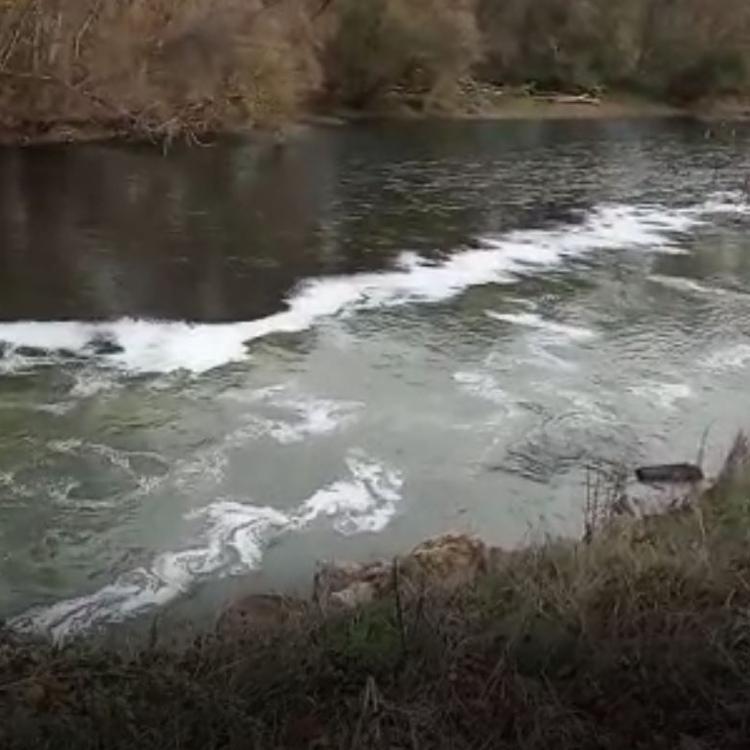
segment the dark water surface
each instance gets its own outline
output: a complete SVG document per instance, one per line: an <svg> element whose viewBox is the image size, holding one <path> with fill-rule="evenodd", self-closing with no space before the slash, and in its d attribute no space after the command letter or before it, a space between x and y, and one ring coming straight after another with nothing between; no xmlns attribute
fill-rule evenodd
<svg viewBox="0 0 750 750"><path fill-rule="evenodd" d="M100 145L0 151L0 611L20 627L45 627L60 635L153 610L189 594L208 612L231 588L300 588L317 558L390 555L441 529L465 529L507 546L522 543L532 530L579 533L586 465L692 458L709 425L712 461L750 412L750 210L742 189L750 170L750 129L707 129L689 122L412 123L310 131L280 151L240 142L170 152Z"/></svg>

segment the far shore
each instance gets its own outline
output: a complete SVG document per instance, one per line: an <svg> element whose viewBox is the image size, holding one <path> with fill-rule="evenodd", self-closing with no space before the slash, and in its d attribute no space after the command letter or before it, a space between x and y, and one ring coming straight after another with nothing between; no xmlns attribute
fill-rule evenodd
<svg viewBox="0 0 750 750"><path fill-rule="evenodd" d="M197 144L229 136L272 138L277 143L295 135L306 126L344 126L360 122L415 120L420 121L524 121L687 119L709 123L731 123L750 122L750 98L722 98L681 106L630 95L612 95L590 100L551 96L543 97L508 94L477 104L462 104L451 111L420 109L404 98L393 97L380 105L367 110L337 108L302 111L296 119L271 125L252 126L230 125L225 129L210 133L173 135L168 139L156 130L151 134L133 129L128 122L53 121L0 126L0 146L24 146L102 142L106 141L151 143L162 146L166 143L183 141Z"/></svg>
<svg viewBox="0 0 750 750"><path fill-rule="evenodd" d="M343 121L352 121L379 119L472 120L485 120L502 121L525 120L631 119L686 117L695 116L695 112L668 104L635 97L615 96L576 101L574 96L569 98L539 97L508 94L494 97L489 101L472 106L457 107L455 111L441 111L421 110L410 106L406 101L394 98L380 107L365 111L340 110L336 114Z"/></svg>

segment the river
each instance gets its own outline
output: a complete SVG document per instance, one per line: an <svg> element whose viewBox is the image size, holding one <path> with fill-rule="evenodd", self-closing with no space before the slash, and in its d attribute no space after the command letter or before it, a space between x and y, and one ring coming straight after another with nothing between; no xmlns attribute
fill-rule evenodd
<svg viewBox="0 0 750 750"><path fill-rule="evenodd" d="M715 128L679 121L399 123L310 130L279 150L241 141L161 152L147 147L93 145L0 150L0 613L13 627L65 636L120 622L186 600L205 614L236 591L306 591L316 560L335 557L365 560L403 551L426 537L447 530L469 531L508 548L542 534L578 535L581 529L586 467L633 466L640 461L693 460L708 429L708 469L714 469L733 432L750 421L750 207L742 190L750 171L750 128Z"/></svg>

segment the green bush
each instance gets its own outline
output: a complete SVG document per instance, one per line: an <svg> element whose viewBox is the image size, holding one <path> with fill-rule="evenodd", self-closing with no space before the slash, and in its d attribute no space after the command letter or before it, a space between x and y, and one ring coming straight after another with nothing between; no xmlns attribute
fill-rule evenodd
<svg viewBox="0 0 750 750"><path fill-rule="evenodd" d="M484 58L481 67L482 75L498 83L534 82L541 87L572 89L602 85L626 87L686 101L710 95L747 89L750 79L750 4L740 0L627 0L616 3L609 0L480 0L477 11L484 42Z"/></svg>
<svg viewBox="0 0 750 750"><path fill-rule="evenodd" d="M455 85L468 72L478 53L479 41L472 8L433 0L373 0L369 3L358 0L343 0L339 5L338 28L329 46L327 66L330 86L339 100L354 107L366 106L398 85L421 94L428 94Z"/></svg>
<svg viewBox="0 0 750 750"><path fill-rule="evenodd" d="M737 52L716 50L703 55L675 74L666 84L666 94L670 99L690 102L712 94L735 93L740 90L747 79L748 74L746 60Z"/></svg>

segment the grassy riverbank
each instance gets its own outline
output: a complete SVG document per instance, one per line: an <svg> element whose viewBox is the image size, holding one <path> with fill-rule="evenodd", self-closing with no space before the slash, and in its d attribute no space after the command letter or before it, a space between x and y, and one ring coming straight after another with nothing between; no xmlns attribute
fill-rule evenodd
<svg viewBox="0 0 750 750"><path fill-rule="evenodd" d="M418 596L392 595L353 614L325 619L312 616L267 635L201 636L189 645L173 645L155 636L151 644L118 653L81 641L61 648L6 639L0 649L0 745L4 748L251 748L329 747L334 748L657 748L686 750L747 748L750 737L750 635L748 615L750 604L750 454L746 441L739 439L716 486L691 507L643 520L619 520L591 511L591 537L580 544L553 542L502 557L490 574L452 594L434 591Z"/></svg>
<svg viewBox="0 0 750 750"><path fill-rule="evenodd" d="M311 112L437 116L541 117L642 116L675 111L713 111L712 101L739 103L721 111L728 116L747 115L750 90L750 7L742 0L628 0L614 5L610 0L299 0L82 0L74 4L53 0L0 1L0 141L14 143L120 137L166 142L178 137L195 142L213 134L261 127L275 130ZM599 97L608 90L621 95L605 97L601 107L544 101L544 91Z"/></svg>

